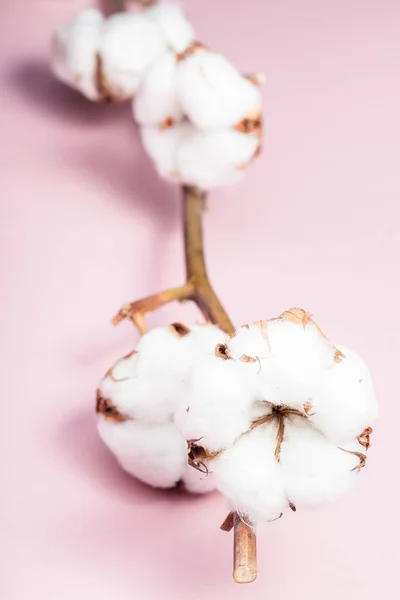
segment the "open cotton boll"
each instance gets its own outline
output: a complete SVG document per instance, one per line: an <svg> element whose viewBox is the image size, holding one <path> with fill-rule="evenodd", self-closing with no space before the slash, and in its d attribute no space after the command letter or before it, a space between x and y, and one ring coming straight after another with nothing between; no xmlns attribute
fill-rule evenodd
<svg viewBox="0 0 400 600"><path fill-rule="evenodd" d="M238 436L249 428L251 419L250 409L254 399L239 366L234 360L225 360L214 355L210 355L198 361L189 374L184 395L174 415L175 423L186 440L200 440L198 444L212 452L218 451L232 444Z"/></svg>
<svg viewBox="0 0 400 600"><path fill-rule="evenodd" d="M276 426L272 423L268 423L239 438L234 445L230 447L213 462L211 467L216 487L230 502L232 509L244 515L255 525L278 518L288 505L278 464L275 459L274 454L276 443Z"/></svg>
<svg viewBox="0 0 400 600"><path fill-rule="evenodd" d="M368 427L377 416L378 411L377 402L370 374L366 365L357 353L345 347L339 347L344 356L342 360L326 372L316 386L311 400L310 421L330 439L338 443L357 437Z"/></svg>
<svg viewBox="0 0 400 600"><path fill-rule="evenodd" d="M115 423L105 420L100 416L98 420L98 431L102 440L115 456L124 470L150 486L156 487L167 488L175 486L186 472L187 468L187 450L185 441L172 423L149 424L130 420L122 423Z"/></svg>
<svg viewBox="0 0 400 600"><path fill-rule="evenodd" d="M325 438L321 433L299 418L295 418L295 422L287 420L285 427L285 436L280 455L280 464L286 492L288 498L296 507L307 506L311 507L322 503L334 500L347 491L354 480L360 460L356 455L346 452ZM344 447L351 451L365 452L363 448L357 443L357 449L353 443Z"/></svg>
<svg viewBox="0 0 400 600"><path fill-rule="evenodd" d="M107 399L119 414L127 418L155 423L171 420L179 400L185 393L184 386L188 371L194 366L199 358L208 353L212 353L216 343L225 337L224 332L214 326L193 326L192 328L176 323L167 327L154 329L143 336L139 342L135 351L118 361L108 372L99 384L98 393L102 398Z"/></svg>
<svg viewBox="0 0 400 600"><path fill-rule="evenodd" d="M251 115L259 114L261 110L261 96L259 88L242 76L236 68L223 56L203 49L195 52L184 58L179 64L177 70L177 87L178 95L185 112L193 123L200 129L214 129L229 128L237 125L245 118Z"/></svg>
<svg viewBox="0 0 400 600"><path fill-rule="evenodd" d="M100 51L102 60L101 65L103 76L110 86L116 87L125 98L129 98L133 96L139 86L145 72L152 62L165 52L167 47L165 39L159 27L153 21L142 14L134 14L125 12L110 16L105 23L101 43Z"/></svg>
<svg viewBox="0 0 400 600"><path fill-rule="evenodd" d="M101 13L93 8L85 10L55 33L52 40L51 57L51 67L54 74L58 79L73 88L78 90L90 100L98 100L100 96L96 81L97 54L99 50L101 35L104 19Z"/></svg>
<svg viewBox="0 0 400 600"><path fill-rule="evenodd" d="M183 111L178 100L175 83L176 63L176 56L172 51L168 51L156 60L150 67L144 77L135 97L134 104L134 116L136 121L142 125L149 125L170 126L183 118Z"/></svg>
<svg viewBox="0 0 400 600"><path fill-rule="evenodd" d="M205 189L218 188L234 185L245 177L245 168L256 154L260 142L257 134L245 134L232 130L212 131L206 132L195 129L179 140L177 151L177 159L176 168L183 182Z"/></svg>
<svg viewBox="0 0 400 600"><path fill-rule="evenodd" d="M155 126L144 126L140 128L141 141L146 152L152 160L157 171L161 177L171 181L180 181L180 175L177 164L177 153L179 145L188 135L195 131L194 126L188 122L180 122L171 127L161 129Z"/></svg>
<svg viewBox="0 0 400 600"><path fill-rule="evenodd" d="M193 26L187 19L182 9L178 4L160 3L147 10L145 14L159 25L165 35L168 45L174 52L179 53L183 52L194 40L195 34Z"/></svg>

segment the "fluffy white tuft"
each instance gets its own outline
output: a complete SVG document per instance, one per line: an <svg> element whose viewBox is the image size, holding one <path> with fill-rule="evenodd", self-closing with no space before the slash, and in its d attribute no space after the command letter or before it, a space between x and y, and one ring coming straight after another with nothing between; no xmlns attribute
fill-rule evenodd
<svg viewBox="0 0 400 600"><path fill-rule="evenodd" d="M178 4L160 3L146 11L145 15L154 20L161 28L165 36L169 46L174 52L179 53L183 52L194 40L195 34L193 26L187 19L181 7Z"/></svg>
<svg viewBox="0 0 400 600"><path fill-rule="evenodd" d="M164 129L156 126L144 126L140 128L141 141L147 154L152 160L159 175L164 178L171 181L182 181L178 170L177 157L178 149L181 142L189 135L195 131L194 126L186 121Z"/></svg>
<svg viewBox="0 0 400 600"><path fill-rule="evenodd" d="M311 401L312 405L310 420L328 438L338 443L345 442L360 435L375 419L378 413L378 407L370 373L364 362L357 353L344 346L338 348L344 355L343 360L326 371L324 375L317 383L313 392Z"/></svg>
<svg viewBox="0 0 400 600"><path fill-rule="evenodd" d="M213 474L210 472L207 474L201 472L187 465L185 471L182 476L182 482L188 492L195 494L202 494L210 492L215 490L215 482ZM187 454L186 459L187 461Z"/></svg>
<svg viewBox="0 0 400 600"><path fill-rule="evenodd" d="M176 57L172 51L167 51L151 65L144 78L142 83L137 92L134 102L134 114L136 121L142 125L157 125L161 126L175 123L183 118L183 111L179 103L176 92L175 80L176 66Z"/></svg>
<svg viewBox="0 0 400 600"><path fill-rule="evenodd" d="M211 131L206 132L193 129L179 140L177 151L177 169L183 182L206 189L227 187L235 184L244 178L247 166L255 155L260 143L258 135L241 133L233 130Z"/></svg>
<svg viewBox="0 0 400 600"><path fill-rule="evenodd" d="M167 488L175 486L187 470L187 451L185 441L174 425L170 422L151 424L131 420L121 423L113 423L98 417L98 429L100 437L115 456L123 469L145 483L155 487Z"/></svg>
<svg viewBox="0 0 400 600"><path fill-rule="evenodd" d="M237 437L249 428L251 417L250 411L253 400L251 392L246 384L246 380L241 371L240 365L231 360L225 360L214 355L210 355L199 361L190 373L184 395L175 413L175 422L185 438L190 441L200 439L199 444L212 451L218 451L232 444Z"/></svg>
<svg viewBox="0 0 400 600"><path fill-rule="evenodd" d="M253 524L257 525L262 521L269 521L278 518L288 505L284 490L280 468L274 457L276 430L272 424L267 424L256 429L249 434L243 436L214 461L211 467L215 481L216 488L228 499L233 509L249 517Z"/></svg>
<svg viewBox="0 0 400 600"><path fill-rule="evenodd" d="M250 115L261 112L261 96L259 88L242 76L239 72L224 56L205 50L199 50L190 55L180 62L177 71L177 85L178 95L185 112L193 123L200 129L217 129L233 127Z"/></svg>
<svg viewBox="0 0 400 600"><path fill-rule="evenodd" d="M99 92L95 81L96 61L96 56L99 50L104 18L98 10L92 8L85 10L68 23L60 28L53 36L51 54L51 63L52 71L58 79L73 88L78 90L90 100L99 100Z"/></svg>
<svg viewBox="0 0 400 600"><path fill-rule="evenodd" d="M297 507L307 506L311 507L334 500L348 491L355 478L360 461L358 457L343 450L325 438L321 433L314 429L300 418L295 418L295 421L287 421L285 427L285 439L281 449L280 461L286 494L289 500ZM351 451L366 452L357 442L345 444L344 448Z"/></svg>
<svg viewBox="0 0 400 600"><path fill-rule="evenodd" d="M102 37L100 50L102 61L103 75L109 83L119 89L126 98L132 97L138 88L144 74L150 65L154 61L165 52L167 47L165 39L158 25L143 14L119 13L108 18L105 23Z"/></svg>
<svg viewBox="0 0 400 600"><path fill-rule="evenodd" d="M135 352L117 362L100 383L99 388L100 394L111 401L120 413L134 420L141 420L151 423L160 423L171 420L180 398L185 394L185 384L189 371L203 355L212 352L216 344L225 334L215 326L193 326L183 338L178 336L173 326L163 328L157 328L144 335L139 342Z"/></svg>

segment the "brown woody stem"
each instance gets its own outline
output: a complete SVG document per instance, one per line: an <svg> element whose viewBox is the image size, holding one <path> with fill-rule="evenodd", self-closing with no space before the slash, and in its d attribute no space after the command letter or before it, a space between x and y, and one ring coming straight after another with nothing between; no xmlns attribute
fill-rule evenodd
<svg viewBox="0 0 400 600"><path fill-rule="evenodd" d="M242 521L237 513L234 514L234 564L233 577L236 583L249 583L255 580L257 576L256 539L256 536L253 530L247 524Z"/></svg>
<svg viewBox="0 0 400 600"><path fill-rule="evenodd" d="M209 280L206 267L203 242L202 217L206 200L206 193L198 188L190 186L183 186L182 191L184 239L186 267L186 283L182 286L170 289L123 306L112 321L115 325L124 319L129 318L137 327L142 334L146 331L145 314L154 311L171 302L190 300L196 304L207 321L217 325L228 334L233 334L235 330L233 325L212 287ZM241 520L238 514L234 513L233 517L234 539L234 580L239 583L251 583L257 575L256 546L256 536L251 527Z"/></svg>

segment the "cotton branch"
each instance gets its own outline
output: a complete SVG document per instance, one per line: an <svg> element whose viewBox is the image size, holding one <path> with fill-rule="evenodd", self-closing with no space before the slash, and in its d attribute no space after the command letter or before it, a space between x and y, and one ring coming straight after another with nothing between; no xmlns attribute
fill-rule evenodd
<svg viewBox="0 0 400 600"><path fill-rule="evenodd" d="M127 318L131 320L142 334L146 332L145 315L174 301L184 301L191 300L197 305L206 320L218 326L230 335L234 333L234 327L212 287L208 277L205 260L203 242L202 215L205 207L206 193L196 187L184 186L182 190L184 243L185 249L186 271L186 283L182 286L170 289L123 306L113 320L113 324L117 324ZM254 581L257 575L256 548L256 536L253 530L235 513L231 521L231 526L223 529L234 528L234 565L233 578L238 583L248 583Z"/></svg>

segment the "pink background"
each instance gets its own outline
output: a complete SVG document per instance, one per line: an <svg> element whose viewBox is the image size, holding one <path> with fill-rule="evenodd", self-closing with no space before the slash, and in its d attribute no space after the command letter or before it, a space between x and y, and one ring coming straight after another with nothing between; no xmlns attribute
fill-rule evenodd
<svg viewBox="0 0 400 600"><path fill-rule="evenodd" d="M330 507L286 516L259 535L259 579L249 587L236 586L231 579L231 536L218 531L226 512L224 501L216 495L195 499L152 491L123 475L97 437L94 425L94 391L97 381L112 361L132 348L137 336L128 322L114 330L108 321L120 304L183 281L178 190L159 181L139 145L128 107L94 106L51 79L47 69L48 41L52 30L85 2L15 0L1 3L0 159L2 211L1 272L2 404L1 431L3 483L1 494L2 600L32 600L235 599L374 600L385 593L394 598L397 589L399 525L396 443L399 417L399 265L400 6L397 0L235 0L188 0L184 3L197 26L199 38L232 57L243 70L263 70L269 79L265 88L266 140L264 153L249 173L245 186L213 195L206 219L206 239L212 280L237 324L275 315L295 304L308 308L335 342L351 345L365 356L374 374L382 410L367 465L353 494ZM151 319L153 325L196 315L195 309L172 306Z"/></svg>

